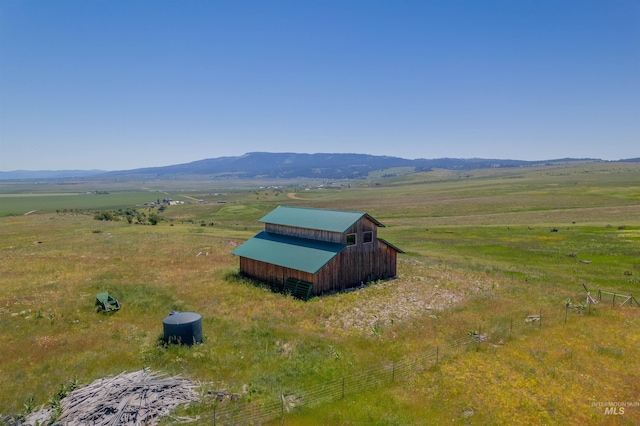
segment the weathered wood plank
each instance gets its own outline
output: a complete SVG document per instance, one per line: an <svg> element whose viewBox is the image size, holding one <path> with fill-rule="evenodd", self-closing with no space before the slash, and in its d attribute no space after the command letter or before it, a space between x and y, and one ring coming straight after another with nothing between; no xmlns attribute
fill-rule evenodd
<svg viewBox="0 0 640 426"><path fill-rule="evenodd" d="M91 384L73 391L61 400L62 413L58 420L59 424L72 425L117 425L156 424L163 417L167 416L171 410L182 404L187 404L200 398L196 390L199 386L177 376L167 378L147 370L140 371L97 380ZM25 420L24 425L32 425L48 422L54 411L50 409L43 409L28 416Z"/></svg>

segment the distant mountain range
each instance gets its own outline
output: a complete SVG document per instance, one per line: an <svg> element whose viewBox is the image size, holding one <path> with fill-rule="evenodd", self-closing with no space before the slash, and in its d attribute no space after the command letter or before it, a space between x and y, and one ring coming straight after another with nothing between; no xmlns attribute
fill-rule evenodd
<svg viewBox="0 0 640 426"><path fill-rule="evenodd" d="M37 171L21 170L4 172L0 171L0 180L38 180L72 178L83 178L107 173L107 171L101 170L61 170L57 171L43 170Z"/></svg>
<svg viewBox="0 0 640 426"><path fill-rule="evenodd" d="M311 154L252 152L241 156L212 158L176 165L117 171L90 170L30 171L23 170L0 172L0 180L53 179L79 178L84 179L157 179L170 178L183 175L202 175L212 179L223 178L305 178L352 179L363 178L373 171L401 167L412 167L416 172L434 169L465 170L503 167L518 167L576 161L604 161L596 159L575 159L569 158L539 161L508 160L502 159L466 159L450 158L409 160L397 157L360 154ZM618 161L631 162L640 162L640 157Z"/></svg>

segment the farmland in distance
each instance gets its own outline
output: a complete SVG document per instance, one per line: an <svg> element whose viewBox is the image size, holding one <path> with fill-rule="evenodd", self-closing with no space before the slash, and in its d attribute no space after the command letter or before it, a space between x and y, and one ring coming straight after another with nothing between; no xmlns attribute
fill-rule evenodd
<svg viewBox="0 0 640 426"><path fill-rule="evenodd" d="M0 187L0 323L4 328L0 414L20 414L27 404L45 405L62 385L74 379L85 385L98 378L146 367L208 383L209 389L226 389L257 405L283 394L302 395L306 389L360 373L378 364L416 358L474 333L487 335L487 340L444 355L438 365L426 365L408 377L321 405L290 410L286 424L424 424L425 419L434 424L543 424L638 424L640 407L628 406L623 414L607 414L599 403L639 401L640 390L640 307L621 306L606 297L589 310L576 308L585 303L584 284L589 290L640 295L640 167L637 163L591 163L458 172L445 170L390 176L382 172L358 181L137 182L65 185L4 182ZM396 280L373 283L357 291L314 298L304 303L237 277L238 261L230 251L263 228L257 220L280 204L365 211L386 225L378 234L402 249ZM158 345L163 319L172 310L201 313L205 343L191 348ZM156 225L114 220L95 220L96 212L128 210L161 217ZM107 290L120 300L123 309L110 316L94 310L95 294ZM191 407L185 414L211 420L215 400ZM183 202L163 208L149 204L165 198ZM525 325L525 318L542 313L542 324Z"/></svg>

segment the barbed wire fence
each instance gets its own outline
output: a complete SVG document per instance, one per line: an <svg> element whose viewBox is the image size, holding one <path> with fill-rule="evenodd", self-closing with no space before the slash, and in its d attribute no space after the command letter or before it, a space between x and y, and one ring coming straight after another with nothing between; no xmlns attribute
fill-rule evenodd
<svg viewBox="0 0 640 426"><path fill-rule="evenodd" d="M447 358L456 356L471 348L496 342L502 342L515 334L525 333L567 323L570 318L595 314L595 309L616 307L616 304L601 300L597 305L588 300L583 304L574 304L566 300L563 306L515 313L508 319L485 325L479 324L478 330L471 330L465 335L447 343L439 345L427 351L420 356L380 364L372 368L341 377L304 389L293 394L280 393L274 396L271 401L261 403L249 402L238 400L216 405L209 423L217 426L238 425L255 425L280 420L284 421L287 414L305 408L310 408L341 399L360 392L407 379L441 362Z"/></svg>

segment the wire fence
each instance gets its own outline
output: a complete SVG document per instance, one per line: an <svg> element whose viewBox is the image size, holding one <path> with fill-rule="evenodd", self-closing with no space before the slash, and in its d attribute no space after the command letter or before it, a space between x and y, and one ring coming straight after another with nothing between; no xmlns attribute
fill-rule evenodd
<svg viewBox="0 0 640 426"><path fill-rule="evenodd" d="M305 408L309 408L337 400L367 390L405 380L440 362L445 358L459 355L473 345L491 344L508 338L517 333L522 334L547 327L565 324L572 318L591 314L597 307L614 307L619 305L603 302L596 305L589 303L574 305L567 301L563 307L550 309L514 313L510 318L487 325L479 324L478 330L471 330L465 335L429 350L419 356L383 363L366 370L338 378L300 391L295 394L276 394L271 401L259 404L240 400L217 405L214 409L210 423L216 425L256 425L280 419L284 421L286 414Z"/></svg>

